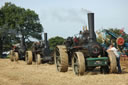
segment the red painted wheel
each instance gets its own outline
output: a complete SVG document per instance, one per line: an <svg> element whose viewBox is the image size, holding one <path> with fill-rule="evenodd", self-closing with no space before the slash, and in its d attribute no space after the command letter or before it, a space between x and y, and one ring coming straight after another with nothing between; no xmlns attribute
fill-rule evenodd
<svg viewBox="0 0 128 85"><path fill-rule="evenodd" d="M117 45L123 45L124 43L124 38L120 37L119 38L118 37L116 41Z"/></svg>

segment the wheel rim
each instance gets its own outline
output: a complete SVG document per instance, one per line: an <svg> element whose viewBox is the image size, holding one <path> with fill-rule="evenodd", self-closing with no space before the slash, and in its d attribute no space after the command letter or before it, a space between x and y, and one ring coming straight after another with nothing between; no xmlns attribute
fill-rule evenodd
<svg viewBox="0 0 128 85"><path fill-rule="evenodd" d="M79 66L78 59L75 53L73 61L74 65L73 63L74 67L73 65L74 69L74 71L77 76L79 73Z"/></svg>
<svg viewBox="0 0 128 85"><path fill-rule="evenodd" d="M38 64L38 66L41 62L40 58L40 54L37 54L36 57L36 64Z"/></svg>
<svg viewBox="0 0 128 85"><path fill-rule="evenodd" d="M10 60L13 61L14 61L14 53L11 49L10 56Z"/></svg>
<svg viewBox="0 0 128 85"><path fill-rule="evenodd" d="M25 57L26 55L25 61L26 59L27 64L30 64L28 65L32 64L33 56L32 57L32 52L31 51L27 51Z"/></svg>
<svg viewBox="0 0 128 85"><path fill-rule="evenodd" d="M54 56L55 60L57 71L62 72L67 72L68 70L68 56L66 46L62 45L60 45L56 47L55 52L55 56L54 54L55 58Z"/></svg>
<svg viewBox="0 0 128 85"><path fill-rule="evenodd" d="M14 53L15 57L15 61L18 61L19 59L19 57L18 52L16 52Z"/></svg>
<svg viewBox="0 0 128 85"><path fill-rule="evenodd" d="M60 71L61 65L61 61L60 56L59 49L56 49L56 62L57 70Z"/></svg>
<svg viewBox="0 0 128 85"><path fill-rule="evenodd" d="M26 55L25 60L27 64L28 62L28 53L26 51Z"/></svg>
<svg viewBox="0 0 128 85"><path fill-rule="evenodd" d="M73 69L75 75L84 75L85 69L86 69L85 64L85 60L84 56L82 52L75 52L73 55L72 63Z"/></svg>
<svg viewBox="0 0 128 85"><path fill-rule="evenodd" d="M117 64L116 57L113 51L109 51L111 52L108 52L109 61L110 63L109 67L110 69L110 73L115 73L117 71L116 66L117 68Z"/></svg>

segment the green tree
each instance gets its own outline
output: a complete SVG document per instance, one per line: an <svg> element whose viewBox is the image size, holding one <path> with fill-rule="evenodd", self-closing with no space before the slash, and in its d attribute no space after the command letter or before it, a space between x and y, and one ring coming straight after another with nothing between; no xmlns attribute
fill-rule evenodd
<svg viewBox="0 0 128 85"><path fill-rule="evenodd" d="M4 46L2 45L6 43L6 47L8 45L9 47L10 43L9 44L10 40L8 37L8 29L3 29L6 27L4 23L5 19L4 21L5 17L4 19L4 14L1 10L0 8L0 58L2 55L2 53L4 49L3 50Z"/></svg>
<svg viewBox="0 0 128 85"><path fill-rule="evenodd" d="M64 41L64 38L57 36L55 37L53 37L49 39L49 43L51 51L52 49L53 51L56 46L57 45L62 45Z"/></svg>
<svg viewBox="0 0 128 85"><path fill-rule="evenodd" d="M0 35L2 35L2 36L0 36L1 38L4 35L2 34L6 33L6 36L11 38L11 42L12 44L14 43L21 42L22 39L23 43L25 43L25 41L30 41L31 38L34 38L39 40L43 37L41 37L43 30L43 28L41 24L40 23L38 14L36 14L33 10L27 9L22 8L17 6L16 5L9 2L7 2L0 10L0 31L5 31L3 32L1 32Z"/></svg>
<svg viewBox="0 0 128 85"><path fill-rule="evenodd" d="M6 27L8 28L6 29L14 29L18 32L17 33L22 35L22 38L23 36L26 40L29 36L30 37L38 39L41 39L41 34L43 30L43 28L39 21L39 17L38 16L33 10L27 9L22 8L10 3L5 3L5 7L4 5L1 9L2 13L3 11L4 17L4 25L7 25Z"/></svg>

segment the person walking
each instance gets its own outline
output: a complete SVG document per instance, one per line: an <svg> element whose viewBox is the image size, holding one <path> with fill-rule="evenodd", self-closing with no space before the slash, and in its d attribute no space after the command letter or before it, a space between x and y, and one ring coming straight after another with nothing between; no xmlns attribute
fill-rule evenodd
<svg viewBox="0 0 128 85"><path fill-rule="evenodd" d="M121 67L120 64L120 53L118 52L118 48L117 50L113 45L110 45L107 51L108 52L109 51L113 51L116 56L117 64L118 69L118 73L122 73Z"/></svg>

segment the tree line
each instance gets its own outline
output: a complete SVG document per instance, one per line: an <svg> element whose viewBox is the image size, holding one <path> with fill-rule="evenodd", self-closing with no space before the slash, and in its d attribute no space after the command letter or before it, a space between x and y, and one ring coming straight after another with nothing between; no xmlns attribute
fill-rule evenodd
<svg viewBox="0 0 128 85"><path fill-rule="evenodd" d="M43 27L41 23L40 24L40 20L39 17L37 13L35 13L35 11L28 9L23 8L15 5L10 2L6 2L0 9L0 56L2 56L2 52L4 51L8 51L12 49L12 45L23 42L22 44L27 44L27 48L30 48L33 42L30 40L34 39L38 40L42 40ZM50 39L49 38L49 43L52 50L53 50L56 45L58 44L62 44L64 40L64 38L57 36L55 37L54 37Z"/></svg>

